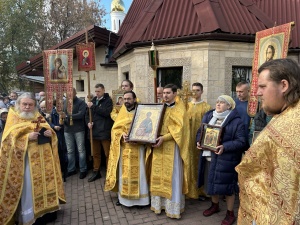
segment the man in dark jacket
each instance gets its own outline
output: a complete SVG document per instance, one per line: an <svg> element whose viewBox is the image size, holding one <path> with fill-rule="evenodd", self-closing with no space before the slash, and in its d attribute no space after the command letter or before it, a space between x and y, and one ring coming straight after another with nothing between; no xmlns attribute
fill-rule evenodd
<svg viewBox="0 0 300 225"><path fill-rule="evenodd" d="M84 101L76 96L77 93L75 88L73 88L73 107L72 114L68 116L67 109L67 104L64 104L64 111L66 115L64 121L64 132L65 140L67 148L68 160L68 176L76 174L75 157L75 149L76 151L75 143L79 153L79 160L80 174L79 178L82 179L86 177L87 173L86 155L85 144L85 127L84 118L86 110L86 105ZM73 125L70 125L70 119L72 116Z"/></svg>
<svg viewBox="0 0 300 225"><path fill-rule="evenodd" d="M105 93L105 89L104 85L99 83L95 85L95 92L96 96L92 100L92 101L87 103L87 106L90 108L93 122L89 122L89 112L86 113L86 118L87 124L89 129L92 129L93 139L93 175L89 178L88 182L92 182L101 177L100 171L101 157L101 145L106 157L106 162L108 162L109 152L110 148L111 134L111 130L113 123L113 121L110 116L113 107L113 103L111 98L110 98L108 93Z"/></svg>

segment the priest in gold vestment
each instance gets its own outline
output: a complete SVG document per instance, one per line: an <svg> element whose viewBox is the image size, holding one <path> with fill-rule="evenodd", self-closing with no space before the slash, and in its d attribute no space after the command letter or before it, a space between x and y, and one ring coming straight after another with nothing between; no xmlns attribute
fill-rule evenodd
<svg viewBox="0 0 300 225"><path fill-rule="evenodd" d="M173 218L180 218L185 206L185 196L188 192L189 155L188 151L190 134L189 129L185 106L183 102L178 98L176 98L177 92L177 85L169 84L163 88L163 96L165 104L167 105L163 120L161 131L156 144L153 145L151 170L150 181L151 205L151 210L160 215L162 209L164 209L168 217Z"/></svg>
<svg viewBox="0 0 300 225"><path fill-rule="evenodd" d="M59 203L65 203L65 198L57 146L57 139L55 133L46 122L40 121L42 117L38 112L34 95L30 93L23 93L18 99L14 108L10 108L5 129L3 134L2 145L0 151L0 220L0 224L14 224L16 220L20 224L32 224L37 219L47 213L53 212L59 210ZM37 140L40 135L35 129L39 129L46 128L42 136L49 137L49 141L39 145Z"/></svg>
<svg viewBox="0 0 300 225"><path fill-rule="evenodd" d="M200 196L206 196L203 186L199 189L197 184L198 176L199 156L201 152L196 146L196 135L204 115L207 112L212 108L208 103L204 102L201 98L203 91L203 85L197 82L192 84L193 98L188 104L187 112L189 120L189 124L191 133L190 138L190 152L189 150L190 156L190 173L189 190L188 197L197 199Z"/></svg>
<svg viewBox="0 0 300 225"><path fill-rule="evenodd" d="M255 140L250 148L246 153L242 161L236 168L239 177L240 195L240 203L238 219L238 225L300 225L300 141L299 137L300 131L300 100L300 69L298 64L294 61L290 59L278 59L266 62L259 68L258 87L257 95L261 98L262 108L269 113L274 115L273 118Z"/></svg>
<svg viewBox="0 0 300 225"><path fill-rule="evenodd" d="M118 200L116 205L123 205L128 207L135 206L144 206L149 205L150 201L149 196L149 190L146 175L145 161L146 145L128 142L128 134L136 107L136 94L132 91L126 91L123 96L124 102L124 107L121 108L119 113L112 128L111 137L112 138L106 178L105 191L118 191Z"/></svg>

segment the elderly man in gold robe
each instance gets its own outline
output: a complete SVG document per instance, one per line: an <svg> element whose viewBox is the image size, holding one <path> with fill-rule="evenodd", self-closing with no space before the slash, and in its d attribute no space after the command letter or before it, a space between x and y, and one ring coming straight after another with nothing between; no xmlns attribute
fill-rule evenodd
<svg viewBox="0 0 300 225"><path fill-rule="evenodd" d="M10 109L2 139L2 145L0 151L0 224L15 224L16 221L19 224L33 224L37 219L44 224L43 218L38 218L45 214L59 210L59 203L65 203L65 198L57 146L57 139L55 133L45 121L41 121L42 117L38 112L35 98L33 94L29 93L24 93L17 99L15 107ZM40 136L43 136L45 141L40 141Z"/></svg>
<svg viewBox="0 0 300 225"><path fill-rule="evenodd" d="M128 142L128 135L130 127L136 107L136 94L132 91L125 91L123 98L125 107L121 108L119 113L112 128L111 137L112 139L106 177L105 191L118 191L118 200L116 205L123 205L128 207L135 206L144 206L149 205L150 201L149 196L149 190L146 176L145 159L146 148L145 145Z"/></svg>
<svg viewBox="0 0 300 225"><path fill-rule="evenodd" d="M190 137L190 145L191 143L190 152L190 175L189 190L188 197L192 198L196 198L203 199L203 201L206 194L204 190L204 187L198 188L197 182L198 178L198 166L199 160L200 150L197 149L196 144L197 140L196 139L197 132L202 121L204 114L210 110L211 106L207 103L201 99L203 91L203 85L198 82L192 84L193 96L191 102L188 103L187 113L188 115L191 134Z"/></svg>
<svg viewBox="0 0 300 225"><path fill-rule="evenodd" d="M163 90L163 98L166 105L166 109L161 130L160 135L157 139L157 143L153 145L150 181L151 205L151 210L160 215L162 209L164 209L168 217L173 218L180 218L185 206L185 195L188 191L189 155L188 150L190 133L186 113L185 104L177 97L177 87L173 84L167 84Z"/></svg>
<svg viewBox="0 0 300 225"><path fill-rule="evenodd" d="M293 225L300 224L300 141L299 137L300 131L300 69L298 64L294 61L290 59L278 59L266 62L259 68L258 87L257 95L260 97L263 109L273 115L273 118L255 140L250 148L246 153L242 161L236 168L239 177L240 195L240 205L238 219L238 224L243 225L251 224L264 225L268 224L277 225Z"/></svg>

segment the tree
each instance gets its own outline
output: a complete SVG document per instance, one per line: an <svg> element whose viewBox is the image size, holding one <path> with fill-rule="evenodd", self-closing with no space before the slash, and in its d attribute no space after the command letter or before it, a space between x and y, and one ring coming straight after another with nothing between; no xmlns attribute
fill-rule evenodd
<svg viewBox="0 0 300 225"><path fill-rule="evenodd" d="M15 67L25 59L36 53L35 48L35 41L32 35L32 31L35 31L32 27L33 22L38 19L36 12L40 10L42 1L32 0L23 1L21 0L7 0L2 3L0 9L0 61L2 62L2 66L0 68L0 80L3 91L6 92L13 87L19 86L20 80L16 74Z"/></svg>
<svg viewBox="0 0 300 225"><path fill-rule="evenodd" d="M104 7L100 5L101 0L92 0L88 1L84 0L7 0L0 0L0 84L0 92L8 92L10 89L21 86L22 82L16 74L16 66L42 51L51 47L66 39L87 26L94 24L100 26L106 22L102 20L106 13Z"/></svg>
<svg viewBox="0 0 300 225"><path fill-rule="evenodd" d="M106 14L104 6L100 6L100 1L93 1L67 0L63 1L59 0L45 0L44 11L40 13L40 17L45 19L39 21L38 27L36 35L36 39L39 44L39 50L44 50L64 40L88 26L93 24L101 26L106 22L102 18Z"/></svg>

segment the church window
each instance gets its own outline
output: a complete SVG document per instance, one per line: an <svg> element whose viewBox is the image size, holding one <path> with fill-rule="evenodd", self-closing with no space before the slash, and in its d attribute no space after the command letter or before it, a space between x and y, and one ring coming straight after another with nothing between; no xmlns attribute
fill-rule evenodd
<svg viewBox="0 0 300 225"><path fill-rule="evenodd" d="M84 92L84 80L76 80L76 90L79 92Z"/></svg>
<svg viewBox="0 0 300 225"><path fill-rule="evenodd" d="M123 75L123 80L128 79L129 79L129 72L124 72Z"/></svg>
<svg viewBox="0 0 300 225"><path fill-rule="evenodd" d="M232 94L231 94L233 98L236 98L236 86L239 82L244 81L248 82L250 85L252 78L252 69L251 67L239 66L233 66L232 69L232 91L231 89Z"/></svg>
<svg viewBox="0 0 300 225"><path fill-rule="evenodd" d="M170 67L166 68L158 68L157 71L157 86L161 86L162 87L168 84L172 83L176 85L177 85L178 88L182 88L182 81L183 67Z"/></svg>

